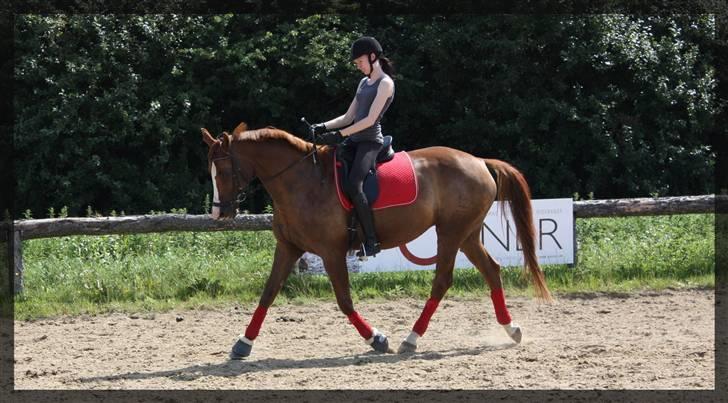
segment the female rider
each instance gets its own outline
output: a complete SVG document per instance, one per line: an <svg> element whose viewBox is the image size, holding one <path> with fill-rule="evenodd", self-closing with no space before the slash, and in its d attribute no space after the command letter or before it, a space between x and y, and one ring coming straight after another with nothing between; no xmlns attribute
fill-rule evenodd
<svg viewBox="0 0 728 403"><path fill-rule="evenodd" d="M382 56L382 48L378 41L372 37L360 37L351 46L351 58L356 66L366 77L359 82L355 96L346 113L334 119L313 125L315 135L320 134L321 144L332 145L339 144L346 136L350 136L350 141L356 148L354 162L348 177L351 188L345 189L353 204L366 238L363 247L365 256L373 256L381 250L376 235L371 207L363 190L363 183L367 174L374 166L383 141L380 121L394 98L394 82L390 75L394 73L392 64L387 58ZM333 131L326 130L340 129Z"/></svg>

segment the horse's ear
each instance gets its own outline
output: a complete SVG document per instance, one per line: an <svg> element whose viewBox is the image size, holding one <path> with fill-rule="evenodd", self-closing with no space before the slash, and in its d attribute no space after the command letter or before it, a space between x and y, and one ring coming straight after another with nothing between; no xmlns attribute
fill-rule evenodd
<svg viewBox="0 0 728 403"><path fill-rule="evenodd" d="M231 140L231 136L227 131L224 131L222 137L221 135L221 139L223 146L226 146L230 144Z"/></svg>
<svg viewBox="0 0 728 403"><path fill-rule="evenodd" d="M246 123L245 122L241 122L233 131L233 136L235 136L240 133L245 132L248 128Z"/></svg>
<svg viewBox="0 0 728 403"><path fill-rule="evenodd" d="M202 136L203 140L208 146L212 146L216 141L212 135L204 128L201 128Z"/></svg>

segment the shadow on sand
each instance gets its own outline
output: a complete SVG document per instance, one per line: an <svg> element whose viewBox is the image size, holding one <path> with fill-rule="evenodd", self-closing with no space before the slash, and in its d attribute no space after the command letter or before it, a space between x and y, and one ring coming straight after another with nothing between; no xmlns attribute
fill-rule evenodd
<svg viewBox="0 0 728 403"><path fill-rule="evenodd" d="M473 348L461 348L438 352L420 352L400 354L383 354L372 351L360 355L311 359L282 359L270 358L258 360L249 358L245 360L228 360L218 363L199 364L177 369L147 372L133 372L122 374L79 378L79 382L88 382L166 378L183 381L195 380L199 378L211 376L220 377L235 377L242 374L280 370L320 368L332 368L345 367L354 365L363 366L371 364L394 363L404 360L439 360L462 356L477 355L491 351L496 351L516 347L517 343L503 343L505 344L486 345Z"/></svg>

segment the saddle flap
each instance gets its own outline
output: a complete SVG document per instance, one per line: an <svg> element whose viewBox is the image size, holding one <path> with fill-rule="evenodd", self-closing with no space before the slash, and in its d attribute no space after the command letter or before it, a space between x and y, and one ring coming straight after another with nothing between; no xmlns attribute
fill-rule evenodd
<svg viewBox="0 0 728 403"><path fill-rule="evenodd" d="M379 195L379 186L376 173L377 173L375 168L369 170L363 182L363 189L369 203L372 204L376 201ZM348 185L343 182L348 180L350 167L350 163L344 160L340 162L337 158L336 168L337 172L337 187L341 189L347 189Z"/></svg>

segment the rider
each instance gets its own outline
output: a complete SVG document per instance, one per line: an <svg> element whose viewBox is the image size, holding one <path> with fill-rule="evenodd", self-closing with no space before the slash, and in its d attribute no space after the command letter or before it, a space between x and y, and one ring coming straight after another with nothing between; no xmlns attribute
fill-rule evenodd
<svg viewBox="0 0 728 403"><path fill-rule="evenodd" d="M371 207L363 190L363 183L367 174L375 165L377 155L383 143L380 121L394 98L394 82L391 76L394 72L391 61L382 55L383 50L379 42L374 37L362 37L353 42L351 49L351 58L358 69L366 76L359 82L355 96L346 113L332 120L314 125L314 134L320 134L321 143L331 145L339 144L346 136L350 136L350 142L356 149L354 162L348 178L351 188L346 189L351 199L365 235L364 248L364 256L373 256L381 250L376 235ZM341 129L333 131L326 130Z"/></svg>

